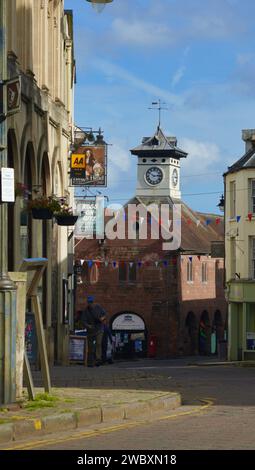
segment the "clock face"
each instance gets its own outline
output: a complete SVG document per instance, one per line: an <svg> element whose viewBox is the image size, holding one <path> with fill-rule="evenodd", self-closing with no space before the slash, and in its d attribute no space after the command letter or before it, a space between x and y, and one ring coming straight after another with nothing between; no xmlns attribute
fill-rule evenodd
<svg viewBox="0 0 255 470"><path fill-rule="evenodd" d="M172 173L172 180L173 186L177 186L178 182L178 173L176 169L174 169Z"/></svg>
<svg viewBox="0 0 255 470"><path fill-rule="evenodd" d="M163 173L161 169L157 167L150 167L146 172L145 176L146 182L150 184L151 185L155 185L159 184L162 181L163 177Z"/></svg>

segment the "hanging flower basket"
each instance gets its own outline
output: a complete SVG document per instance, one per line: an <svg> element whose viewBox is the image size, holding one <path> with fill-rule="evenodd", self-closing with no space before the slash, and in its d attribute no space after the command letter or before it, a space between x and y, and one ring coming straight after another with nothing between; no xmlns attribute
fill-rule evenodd
<svg viewBox="0 0 255 470"><path fill-rule="evenodd" d="M71 226L75 225L76 222L78 218L78 216L72 215L68 215L56 214L54 215L58 225L63 226Z"/></svg>
<svg viewBox="0 0 255 470"><path fill-rule="evenodd" d="M44 196L40 196L40 197L33 199L29 200L27 204L27 210L31 211L32 213L32 217L35 219L45 220L49 220L52 219L53 215L54 212L60 210L61 205L60 204L57 199L53 196L48 197Z"/></svg>
<svg viewBox="0 0 255 470"><path fill-rule="evenodd" d="M46 208L33 208L31 209L32 215L33 219L48 220L52 219L53 215L53 212L50 210Z"/></svg>

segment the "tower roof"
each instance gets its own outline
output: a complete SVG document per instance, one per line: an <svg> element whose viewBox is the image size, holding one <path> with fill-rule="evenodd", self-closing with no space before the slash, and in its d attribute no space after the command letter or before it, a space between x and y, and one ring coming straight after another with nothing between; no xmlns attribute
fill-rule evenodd
<svg viewBox="0 0 255 470"><path fill-rule="evenodd" d="M152 137L143 137L142 144L138 146L131 150L131 154L139 156L151 156L155 155L155 153L159 154L166 156L171 156L174 158L178 159L182 158L186 158L188 154L179 148L177 146L177 139L174 137L166 137L159 125L155 133Z"/></svg>

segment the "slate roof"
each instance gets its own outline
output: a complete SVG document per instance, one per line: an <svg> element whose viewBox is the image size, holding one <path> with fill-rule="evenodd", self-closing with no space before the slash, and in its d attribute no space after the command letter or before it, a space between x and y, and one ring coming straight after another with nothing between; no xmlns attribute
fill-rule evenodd
<svg viewBox="0 0 255 470"><path fill-rule="evenodd" d="M155 152L160 153L164 153L164 155L168 154L177 158L187 158L187 153L182 150L176 145L177 141L175 137L166 137L160 127L157 127L155 134L151 137L146 137L142 139L142 144L130 150L132 155L139 155L137 156L143 155L154 154Z"/></svg>
<svg viewBox="0 0 255 470"><path fill-rule="evenodd" d="M233 173L238 171L242 169L255 168L255 147L254 147L247 152L235 163L232 166L228 167L228 171L224 174L224 176L230 173Z"/></svg>

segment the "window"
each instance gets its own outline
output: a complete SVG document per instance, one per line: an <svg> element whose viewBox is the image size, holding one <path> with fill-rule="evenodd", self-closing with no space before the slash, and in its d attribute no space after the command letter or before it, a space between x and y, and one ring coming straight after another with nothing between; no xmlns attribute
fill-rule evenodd
<svg viewBox="0 0 255 470"><path fill-rule="evenodd" d="M255 212L255 179L250 179L249 182L249 211L254 214Z"/></svg>
<svg viewBox="0 0 255 470"><path fill-rule="evenodd" d="M251 278L254 279L255 279L255 238L251 237L250 242L250 247L251 257L250 255L251 263Z"/></svg>
<svg viewBox="0 0 255 470"><path fill-rule="evenodd" d="M236 242L234 237L233 236L230 240L230 254L231 272L231 278L234 279L235 279L236 267Z"/></svg>
<svg viewBox="0 0 255 470"><path fill-rule="evenodd" d="M136 282L136 263L134 263L128 266L128 278L129 282Z"/></svg>
<svg viewBox="0 0 255 470"><path fill-rule="evenodd" d="M127 267L126 263L119 263L119 281L122 282L126 282L127 276Z"/></svg>
<svg viewBox="0 0 255 470"><path fill-rule="evenodd" d="M188 261L187 266L187 280L188 282L192 282L193 280L193 276L192 261Z"/></svg>
<svg viewBox="0 0 255 470"><path fill-rule="evenodd" d="M237 182L234 181L230 182L230 216L231 218L235 218L236 214L236 183Z"/></svg>
<svg viewBox="0 0 255 470"><path fill-rule="evenodd" d="M207 264L208 263L204 262L202 264L202 283L206 283L207 281Z"/></svg>
<svg viewBox="0 0 255 470"><path fill-rule="evenodd" d="M136 282L137 278L137 274L136 263L120 263L119 266L119 281L122 282L127 282L131 283Z"/></svg>

